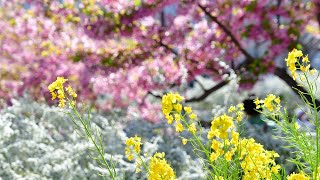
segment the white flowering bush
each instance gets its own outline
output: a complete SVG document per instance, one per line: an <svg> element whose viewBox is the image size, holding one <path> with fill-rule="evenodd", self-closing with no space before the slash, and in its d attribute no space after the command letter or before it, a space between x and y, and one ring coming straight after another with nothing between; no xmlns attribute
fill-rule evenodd
<svg viewBox="0 0 320 180"><path fill-rule="evenodd" d="M59 107L50 107L47 105L35 102L27 98L22 98L18 100L14 100L12 106L2 110L0 114L0 177L4 179L98 179L102 178L96 173L107 174L106 170L99 167L95 161L91 158L92 152L89 148L92 147L88 142L79 136L74 129L72 122L67 115L62 112ZM172 131L164 124L153 124L140 120L132 120L125 124L124 122L126 117L121 117L121 112L103 116L96 113L92 113L92 125L99 128L103 138L103 142L105 149L105 157L109 158L112 156L117 165L116 168L119 178L125 176L125 179L140 179L146 176L142 173L138 174L135 173L135 164L126 160L124 156L125 139L138 133L144 135L143 147L142 152L151 154L158 151L165 152L168 159L177 172L180 179L197 179L202 176L202 172L201 167L196 166L198 161L192 154L192 148L187 149L183 148L179 139L173 137Z"/></svg>

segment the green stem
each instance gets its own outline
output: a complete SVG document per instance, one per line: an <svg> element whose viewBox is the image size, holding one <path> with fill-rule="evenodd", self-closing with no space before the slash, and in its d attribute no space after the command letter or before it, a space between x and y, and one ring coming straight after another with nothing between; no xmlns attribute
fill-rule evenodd
<svg viewBox="0 0 320 180"><path fill-rule="evenodd" d="M201 142L197 135L195 133L191 133L195 139L197 143L205 154L207 158L209 161L210 162L210 153L209 155L208 151ZM189 128L189 125L184 118L184 116L182 116L182 119L181 119L187 128ZM216 172L216 169L211 163L209 163L211 167L212 167L215 172Z"/></svg>
<svg viewBox="0 0 320 180"><path fill-rule="evenodd" d="M99 154L100 157L103 162L103 163L107 168L107 169L109 172L110 177L114 180L115 180L115 172L112 172L112 171L107 161L104 156L104 152L102 152L101 148L98 146L95 140L92 136L91 133L88 128L86 123L84 121L81 116L78 112L76 108L68 99L69 103L69 104L72 108L72 109L77 117L80 121L84 129L86 134L89 139L94 145Z"/></svg>
<svg viewBox="0 0 320 180"><path fill-rule="evenodd" d="M136 153L139 158L141 161L144 168L148 175L150 174L149 170L146 165L141 156L139 156L141 155Z"/></svg>
<svg viewBox="0 0 320 180"><path fill-rule="evenodd" d="M316 134L316 163L314 179L316 179L317 178L319 162L319 127L319 118L317 113L317 109L316 100L313 93L312 89L313 89L311 84L306 73L305 72L303 73L308 85L308 90L311 97L312 98L313 110L315 114L314 116L315 118Z"/></svg>

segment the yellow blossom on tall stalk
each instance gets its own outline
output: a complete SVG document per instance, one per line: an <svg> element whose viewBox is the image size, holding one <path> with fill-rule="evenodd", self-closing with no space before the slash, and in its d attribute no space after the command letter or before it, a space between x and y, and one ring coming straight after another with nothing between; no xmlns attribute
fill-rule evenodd
<svg viewBox="0 0 320 180"><path fill-rule="evenodd" d="M196 124L193 120L196 119L196 115L192 112L192 108L188 106L184 108L179 102L179 110L184 110L185 114L184 115L173 109L177 100L172 101L171 99L177 96L181 99L184 99L176 94L169 93L163 100L163 111L166 116L169 123L172 121L171 114L176 121L176 131L181 132L186 128L193 135L194 139L190 140L190 143L200 149L199 151L204 152L206 155L209 166L217 163L221 163L221 161L217 161L217 159L223 158L228 165L228 166L235 162L232 161L233 158L238 158L239 166L242 170L244 172L243 179L271 179L273 175L279 173L280 166L275 163L274 159L280 155L272 151L266 151L261 144L256 143L253 139L240 138L240 134L236 130L236 123L239 123L242 119L244 107L242 103L235 106L231 106L228 110L228 112L233 114L233 117L226 114L213 118L210 129L207 135L210 142L210 146L204 146L196 134L197 129ZM280 108L280 98L274 95L270 95L264 100L255 99L255 103L260 106L265 107L273 111ZM182 143L186 144L189 140L185 138L182 138ZM212 178L216 179L217 177L221 178L215 174ZM188 117L192 120L188 121L184 117ZM213 166L214 169L219 167Z"/></svg>
<svg viewBox="0 0 320 180"><path fill-rule="evenodd" d="M132 160L134 155L133 156L133 152L136 153L136 154L140 154L141 149L140 147L142 143L141 142L141 137L135 136L136 137L131 137L127 139L125 143L126 143L125 153L129 161L131 161ZM132 150L133 148L133 151Z"/></svg>
<svg viewBox="0 0 320 180"><path fill-rule="evenodd" d="M237 151L241 152L240 153L241 166L244 172L243 179L272 179L272 173L277 174L278 174L278 170L280 169L280 166L275 163L274 158L279 156L276 152L272 151L268 151L264 149L262 145L258 143L256 143L254 139L248 139L242 138L244 139L241 139L238 146L237 147Z"/></svg>
<svg viewBox="0 0 320 180"><path fill-rule="evenodd" d="M217 137L222 139L226 139L228 136L228 132L227 134L228 129L234 127L234 124L232 120L232 117L225 114L224 115L217 117L215 117L211 123L211 127L209 132L208 133L208 139L212 139L213 137Z"/></svg>
<svg viewBox="0 0 320 180"><path fill-rule="evenodd" d="M64 83L68 81L68 80L63 77L57 77L56 81L55 81L48 86L48 90L49 90L52 96L52 100L56 99L57 97L59 100L59 106L60 108L64 108L65 107L66 99L66 95L64 91ZM74 100L77 96L77 95L74 90L73 90L71 86L68 86L66 89L70 97L71 96ZM74 101L70 102L71 103Z"/></svg>
<svg viewBox="0 0 320 180"><path fill-rule="evenodd" d="M214 180L223 180L225 179L221 176L215 176Z"/></svg>
<svg viewBox="0 0 320 180"><path fill-rule="evenodd" d="M191 114L192 112L192 108L190 107L184 107L184 111L185 109L186 113Z"/></svg>
<svg viewBox="0 0 320 180"><path fill-rule="evenodd" d="M63 77L57 77L57 79L48 86L48 90L49 90L52 96L52 100L59 98L59 107L64 108L67 101L71 110L64 113L68 114L75 126L75 130L78 132L83 132L78 135L83 133L86 137L92 144L97 154L94 158L101 166L99 167L104 168L108 171L110 179L115 180L117 176L117 173L115 169L114 162L111 157L108 161L105 157L104 146L102 142L102 135L98 129L93 129L90 122L91 120L90 114L85 118L81 115L77 109L76 102L77 95L73 88L70 85L64 89L64 85L68 80ZM130 155L130 149L126 149L126 153L129 159L132 159L132 155ZM134 151L140 151L140 147L134 147ZM128 144L132 144L132 143L128 141Z"/></svg>
<svg viewBox="0 0 320 180"><path fill-rule="evenodd" d="M175 112L180 113L182 109L182 105L180 104L181 102L184 98L177 93L168 93L162 97L162 111L169 123L170 124L172 123L173 119L173 117L169 115L174 111L177 111Z"/></svg>
<svg viewBox="0 0 320 180"><path fill-rule="evenodd" d="M229 113L235 113L236 115L236 120L239 122L242 120L243 116L244 105L241 103L236 106L232 105L231 105L228 110Z"/></svg>
<svg viewBox="0 0 320 180"><path fill-rule="evenodd" d="M176 178L175 174L172 168L167 162L165 158L165 154L163 153L155 153L155 154L151 159L149 164L150 164L148 180L175 180Z"/></svg>
<svg viewBox="0 0 320 180"><path fill-rule="evenodd" d="M66 90L71 97L76 98L77 96L77 95L71 86L69 85L66 89Z"/></svg>
<svg viewBox="0 0 320 180"><path fill-rule="evenodd" d="M189 139L183 138L182 140L182 144L185 145L187 144L188 140Z"/></svg>
<svg viewBox="0 0 320 180"><path fill-rule="evenodd" d="M287 180L310 180L310 177L305 174L302 172L298 173L293 173L288 176L287 175Z"/></svg>
<svg viewBox="0 0 320 180"><path fill-rule="evenodd" d="M188 106L183 107L181 103L184 99L184 97L177 93L168 93L162 97L162 111L168 123L168 124L172 124L175 120L175 126L176 132L180 132L184 131L185 127L190 132L194 134L194 132L195 134L197 129L195 123L190 123L190 124L186 121L185 116L187 113L191 120L195 120L193 122L197 119L197 115L196 114L192 112L192 108ZM183 115L181 110L185 110L185 114ZM184 122L179 122L182 120Z"/></svg>
<svg viewBox="0 0 320 180"><path fill-rule="evenodd" d="M291 73L292 78L296 81L297 75L296 71L299 70L300 70L304 73L310 73L311 75L317 72L317 70L315 69L310 70L310 62L308 56L309 55L307 55L303 57L303 55L302 51L300 50L293 49L292 51L288 53L288 57L285 60L288 68ZM300 79L302 80L306 79L304 78L306 77L302 78ZM299 58L301 58L302 56L302 59Z"/></svg>
<svg viewBox="0 0 320 180"><path fill-rule="evenodd" d="M188 128L189 131L194 134L195 132L196 134L196 124L194 123L192 123Z"/></svg>
<svg viewBox="0 0 320 180"><path fill-rule="evenodd" d="M185 129L184 128L183 124L179 123L177 123L176 126L176 132L181 132Z"/></svg>
<svg viewBox="0 0 320 180"><path fill-rule="evenodd" d="M194 113L192 113L189 115L190 119L194 120L197 119L197 115Z"/></svg>
<svg viewBox="0 0 320 180"><path fill-rule="evenodd" d="M228 162L231 161L232 157L234 154L234 150L230 150L232 151L227 151L229 152L225 153L225 158Z"/></svg>
<svg viewBox="0 0 320 180"><path fill-rule="evenodd" d="M268 111L273 112L276 110L277 111L279 111L281 107L281 102L280 97L278 97L272 94L270 94L263 100L259 100L257 97L254 101L255 104L257 109L260 109L261 107L265 107Z"/></svg>
<svg viewBox="0 0 320 180"><path fill-rule="evenodd" d="M288 57L285 59L287 66L289 69L294 80L295 80L297 76L296 73L297 68L296 65L297 61L298 63L297 58L298 58L303 56L302 51L295 49L293 49L290 53L289 51Z"/></svg>

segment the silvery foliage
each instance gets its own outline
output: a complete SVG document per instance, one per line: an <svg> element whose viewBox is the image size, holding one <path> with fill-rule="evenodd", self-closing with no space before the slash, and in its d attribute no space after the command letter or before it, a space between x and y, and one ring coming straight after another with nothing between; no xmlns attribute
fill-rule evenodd
<svg viewBox="0 0 320 180"><path fill-rule="evenodd" d="M72 122L65 113L58 108L35 102L27 98L22 98L18 100L14 100L12 106L4 109L0 112L0 179L101 179L97 173L107 173L107 171L99 167L98 165L91 157L95 155L89 148L93 146L85 139L81 138L75 131ZM153 124L138 120L127 121L124 116L116 113L105 115L93 113L92 118L92 126L98 128L101 132L105 146L105 150L107 159L112 157L117 164L116 169L118 173L119 177L127 179L143 179L147 177L145 173L135 173L135 163L127 161L124 155L124 143L126 138L136 135L141 136L143 140L142 153L147 153L149 157L156 152L166 152L166 158L176 171L179 179L198 179L204 176L199 162L192 154L192 148L187 145L186 148L181 146L181 140L177 137L172 129L167 127L165 123Z"/></svg>

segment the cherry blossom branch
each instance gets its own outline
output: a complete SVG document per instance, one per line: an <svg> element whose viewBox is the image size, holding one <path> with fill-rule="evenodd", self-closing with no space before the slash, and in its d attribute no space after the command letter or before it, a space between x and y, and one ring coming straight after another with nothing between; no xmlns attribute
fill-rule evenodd
<svg viewBox="0 0 320 180"><path fill-rule="evenodd" d="M205 7L200 4L198 4L199 8L213 21L228 35L241 52L245 55L247 59L242 63L234 70L242 68L240 67L245 67L249 64L254 61L254 58L242 47L240 43L228 28L224 25L214 16L208 11L206 7ZM297 82L288 74L285 68L281 68L277 67L274 73L276 75L284 81L292 88L295 93L299 94L299 91L306 93L307 92L303 87L299 86ZM318 10L317 15L319 23L320 23L320 3L317 3ZM308 101L308 102L312 102L311 97L311 96L306 94L305 97ZM320 103L317 99L316 102L317 106L320 106ZM281 3L281 1L278 2Z"/></svg>
<svg viewBox="0 0 320 180"><path fill-rule="evenodd" d="M238 48L247 58L249 62L247 63L254 61L254 58L242 47L240 43L237 39L227 27L219 21L217 17L212 15L207 9L207 8L203 6L200 4L198 4L198 7L213 21L227 34Z"/></svg>

